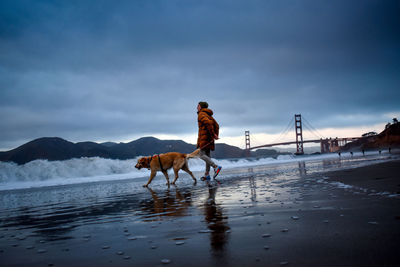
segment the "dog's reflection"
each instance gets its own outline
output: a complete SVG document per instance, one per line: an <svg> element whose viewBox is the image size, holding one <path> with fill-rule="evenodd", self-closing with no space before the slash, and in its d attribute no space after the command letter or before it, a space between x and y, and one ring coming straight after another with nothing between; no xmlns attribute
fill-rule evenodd
<svg viewBox="0 0 400 267"><path fill-rule="evenodd" d="M227 225L228 217L223 215L223 209L220 205L215 203L215 198L218 186L212 186L208 188L209 195L204 205L204 209L205 221L207 222L209 230L211 230L210 237L210 241L211 247L214 252L218 252L223 251L224 247L228 240L228 230L231 228Z"/></svg>
<svg viewBox="0 0 400 267"><path fill-rule="evenodd" d="M175 189L168 188L164 193L157 193L150 188L147 188L151 194L152 199L142 203L142 210L146 213L145 217L145 221L163 220L161 218L165 216L172 217L177 217L186 216L187 209L191 204L191 193L189 192L181 193L177 187L174 187Z"/></svg>

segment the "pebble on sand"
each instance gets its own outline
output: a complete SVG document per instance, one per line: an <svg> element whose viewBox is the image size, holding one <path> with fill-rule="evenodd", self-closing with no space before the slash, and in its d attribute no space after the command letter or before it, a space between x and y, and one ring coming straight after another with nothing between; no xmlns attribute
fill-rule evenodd
<svg viewBox="0 0 400 267"><path fill-rule="evenodd" d="M288 232L290 230L286 228L284 229L282 229L281 232Z"/></svg>
<svg viewBox="0 0 400 267"><path fill-rule="evenodd" d="M162 258L161 263L166 264L172 263L171 262L171 260L169 259L163 259Z"/></svg>
<svg viewBox="0 0 400 267"><path fill-rule="evenodd" d="M188 238L182 237L177 237L175 238L171 239L173 240L185 240Z"/></svg>
<svg viewBox="0 0 400 267"><path fill-rule="evenodd" d="M297 216L292 216L291 218L294 220L299 220L299 217Z"/></svg>
<svg viewBox="0 0 400 267"><path fill-rule="evenodd" d="M41 253L39 254L47 252L47 250L43 249L39 249L38 248L37 253Z"/></svg>
<svg viewBox="0 0 400 267"><path fill-rule="evenodd" d="M109 249L111 247L107 245L106 245L101 248L103 249Z"/></svg>
<svg viewBox="0 0 400 267"><path fill-rule="evenodd" d="M262 237L264 238L271 237L271 234L263 234Z"/></svg>
<svg viewBox="0 0 400 267"><path fill-rule="evenodd" d="M186 243L183 241L178 241L174 244L178 245L182 245Z"/></svg>

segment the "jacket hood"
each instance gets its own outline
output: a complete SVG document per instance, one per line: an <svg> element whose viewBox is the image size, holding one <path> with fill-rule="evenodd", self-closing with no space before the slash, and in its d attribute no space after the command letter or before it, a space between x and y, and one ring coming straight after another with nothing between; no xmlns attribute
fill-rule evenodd
<svg viewBox="0 0 400 267"><path fill-rule="evenodd" d="M198 113L204 112L211 116L213 115L213 111L210 109L206 108L202 108Z"/></svg>

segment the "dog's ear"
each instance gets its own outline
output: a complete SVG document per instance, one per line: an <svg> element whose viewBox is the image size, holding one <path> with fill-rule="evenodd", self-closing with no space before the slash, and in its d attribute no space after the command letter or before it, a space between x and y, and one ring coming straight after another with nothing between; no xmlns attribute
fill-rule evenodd
<svg viewBox="0 0 400 267"><path fill-rule="evenodd" d="M144 157L140 159L140 163L141 163L143 167L149 167L150 161L151 160L147 157Z"/></svg>

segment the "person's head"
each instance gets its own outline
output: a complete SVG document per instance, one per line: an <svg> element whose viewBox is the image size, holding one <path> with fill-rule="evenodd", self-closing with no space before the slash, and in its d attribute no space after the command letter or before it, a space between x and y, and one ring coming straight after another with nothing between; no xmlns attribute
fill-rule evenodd
<svg viewBox="0 0 400 267"><path fill-rule="evenodd" d="M204 101L201 101L199 102L197 107L198 111L202 109L203 108L208 108L208 103Z"/></svg>

